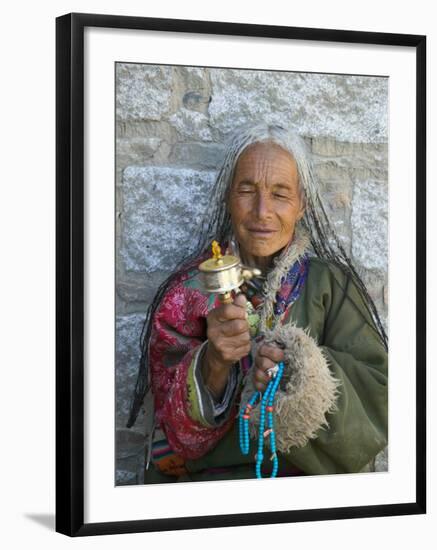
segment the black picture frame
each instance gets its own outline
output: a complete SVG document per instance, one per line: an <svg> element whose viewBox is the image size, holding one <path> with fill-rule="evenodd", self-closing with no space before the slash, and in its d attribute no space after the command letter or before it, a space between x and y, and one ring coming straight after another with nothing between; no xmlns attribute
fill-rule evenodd
<svg viewBox="0 0 437 550"><path fill-rule="evenodd" d="M71 536L79 536L264 524L416 514L426 513L426 380L425 375L426 353L426 217L426 36L230 23L73 13L56 18L56 231L56 531ZM416 342L416 501L395 504L336 508L170 518L84 524L84 237L84 31L86 27L168 31L182 33L199 33L239 36L399 46L416 49L416 257Z"/></svg>

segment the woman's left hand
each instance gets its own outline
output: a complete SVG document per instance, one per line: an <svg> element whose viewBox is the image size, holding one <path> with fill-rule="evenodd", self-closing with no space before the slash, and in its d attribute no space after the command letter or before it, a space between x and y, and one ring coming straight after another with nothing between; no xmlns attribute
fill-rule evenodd
<svg viewBox="0 0 437 550"><path fill-rule="evenodd" d="M254 381L254 385L257 390L263 393L271 379L268 373L269 369L273 369L276 364L284 360L284 351L278 347L272 344L263 344L259 348L255 358Z"/></svg>

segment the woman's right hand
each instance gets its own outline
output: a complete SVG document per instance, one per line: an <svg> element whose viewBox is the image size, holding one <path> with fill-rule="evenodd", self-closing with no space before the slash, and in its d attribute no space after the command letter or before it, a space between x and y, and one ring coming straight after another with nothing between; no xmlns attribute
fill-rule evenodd
<svg viewBox="0 0 437 550"><path fill-rule="evenodd" d="M206 385L214 396L219 399L225 389L231 367L242 358L249 354L251 348L250 343L250 336L246 310L246 297L242 294L238 294L232 304L224 304L210 311L207 317L207 334L208 342L202 365L203 377Z"/></svg>

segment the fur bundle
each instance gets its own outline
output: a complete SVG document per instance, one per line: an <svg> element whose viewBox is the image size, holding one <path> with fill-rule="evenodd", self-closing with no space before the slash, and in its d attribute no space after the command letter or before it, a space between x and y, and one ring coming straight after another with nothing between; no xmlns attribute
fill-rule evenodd
<svg viewBox="0 0 437 550"><path fill-rule="evenodd" d="M332 374L329 368L327 359L321 349L307 331L291 324L278 326L271 331L267 331L264 340L258 344L277 342L284 346L285 360L285 365L283 382L278 389L274 407L274 415L277 449L283 453L288 453L293 446L302 447L311 439L315 438L319 429L329 426L325 415L336 410L336 402L340 383ZM244 406L255 390L253 383L252 369L248 372L241 402ZM249 429L252 437L257 437L257 427L259 423L260 405L253 409L249 422Z"/></svg>

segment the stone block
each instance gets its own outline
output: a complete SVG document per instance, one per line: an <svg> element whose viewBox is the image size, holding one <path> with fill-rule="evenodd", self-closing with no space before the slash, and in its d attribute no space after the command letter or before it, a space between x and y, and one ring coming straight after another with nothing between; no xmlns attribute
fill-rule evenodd
<svg viewBox="0 0 437 550"><path fill-rule="evenodd" d="M116 142L116 168L118 173L129 165L139 165L147 163L153 158L154 158L163 141L159 138L150 138L136 137L134 138L119 138Z"/></svg>
<svg viewBox="0 0 437 550"><path fill-rule="evenodd" d="M349 254L351 250L351 228L350 224L352 200L352 181L347 171L341 168L333 160L329 163L315 164L315 172L318 182L319 190L328 218L342 245Z"/></svg>
<svg viewBox="0 0 437 550"><path fill-rule="evenodd" d="M115 484L118 486L137 484L137 474L136 472L123 469L117 469L116 472L116 480Z"/></svg>
<svg viewBox="0 0 437 550"><path fill-rule="evenodd" d="M388 253L388 192L387 185L378 181L367 180L355 182L353 195L351 225L352 223L352 249L355 262L369 270L387 271Z"/></svg>
<svg viewBox="0 0 437 550"><path fill-rule="evenodd" d="M140 356L140 337L143 324L145 318L145 314L134 314L116 317L116 345L115 376L116 398L116 422L119 427L125 427L127 422L130 409L131 401L137 378L138 368Z"/></svg>
<svg viewBox="0 0 437 550"><path fill-rule="evenodd" d="M342 144L342 154L322 155L313 153L313 159L318 174L322 177L328 177L332 178L336 175L343 174L353 178L363 180L370 179L383 181L387 181L388 177L388 149L387 144ZM338 142L331 148L334 149L338 146Z"/></svg>
<svg viewBox="0 0 437 550"><path fill-rule="evenodd" d="M189 110L197 111L206 114L210 100L210 88L209 77L207 69L192 67L175 67L174 72L174 79L175 85L173 91L174 103L177 108L183 107Z"/></svg>
<svg viewBox="0 0 437 550"><path fill-rule="evenodd" d="M324 157L335 157L347 154L351 152L351 143L341 142L335 139L326 137L314 137L312 141L312 151L313 155L318 155Z"/></svg>
<svg viewBox="0 0 437 550"><path fill-rule="evenodd" d="M223 160L225 152L225 148L223 144L210 143L206 144L202 143L178 143L173 148L169 160L172 163L202 168L211 168L218 169L220 166Z"/></svg>
<svg viewBox="0 0 437 550"><path fill-rule="evenodd" d="M116 286L117 294L123 301L131 303L150 303L159 285L164 279L168 272L159 272L161 271L148 274L146 278L143 273L132 272L120 273L117 277Z"/></svg>
<svg viewBox="0 0 437 550"><path fill-rule="evenodd" d="M348 183L351 187L352 183L349 174L349 172L347 168L343 166L335 159L329 158L331 159L320 161L314 158L314 166L315 174L318 179L320 187L322 191L328 186L329 182L345 182L349 179Z"/></svg>
<svg viewBox="0 0 437 550"><path fill-rule="evenodd" d="M132 138L122 138L117 140L116 147L116 155L123 155L134 154L139 156L143 160L150 158L155 154L162 141L160 138L152 137L147 138L141 137L136 137Z"/></svg>
<svg viewBox="0 0 437 550"><path fill-rule="evenodd" d="M116 116L118 120L126 121L139 120L159 120L170 111L171 105L172 73L172 67L164 66L129 63L116 63Z"/></svg>
<svg viewBox="0 0 437 550"><path fill-rule="evenodd" d="M209 125L209 118L203 113L185 108L186 107L181 107L177 112L171 115L168 119L169 123L175 128L180 136L184 139L204 141L212 141L213 137Z"/></svg>
<svg viewBox="0 0 437 550"><path fill-rule="evenodd" d="M129 121L117 120L116 127L116 135L117 139L141 138L152 139L159 139L168 143L171 144L177 141L177 132L167 121L163 120L156 121L152 120L141 120Z"/></svg>
<svg viewBox="0 0 437 550"><path fill-rule="evenodd" d="M144 456L145 442L145 434L137 431L132 428L130 429L118 429L116 432L116 457L119 459L123 459L131 457L136 457L142 453Z"/></svg>
<svg viewBox="0 0 437 550"><path fill-rule="evenodd" d="M170 271L192 251L195 244L195 233L198 228L208 201L208 194L215 180L216 171L196 170L186 168L162 166L150 166L148 167L127 167L123 174L123 198L124 202L123 225L124 240L121 252L126 270L149 273L162 270Z"/></svg>
<svg viewBox="0 0 437 550"><path fill-rule="evenodd" d="M209 87L209 80L207 72L207 69L200 67L178 66L175 69L175 77L180 83L180 88L189 91L201 92Z"/></svg>
<svg viewBox="0 0 437 550"><path fill-rule="evenodd" d="M125 485L140 484L144 483L144 470L146 451L146 438L144 434L133 429L127 430L117 430L116 437L116 471L115 475L116 485Z"/></svg>
<svg viewBox="0 0 437 550"><path fill-rule="evenodd" d="M266 71L219 69L210 69L212 85L212 99L209 106L210 124L225 134L233 131L237 126L262 119L272 123L286 125L293 128L302 135L313 137L327 136L342 141L377 143L387 141L387 123L388 79L381 77L335 75Z"/></svg>
<svg viewBox="0 0 437 550"><path fill-rule="evenodd" d="M362 156L370 155L371 159L376 155L383 155L387 153L387 143L385 142L372 143L354 142L349 142L339 141L338 139L321 136L322 137L313 137L311 143L312 154L323 157L337 157L356 158Z"/></svg>
<svg viewBox="0 0 437 550"><path fill-rule="evenodd" d="M192 110L196 110L200 112L204 110L204 106L208 105L209 101L210 101L210 97L199 92L188 91L184 94L182 100L184 107Z"/></svg>

